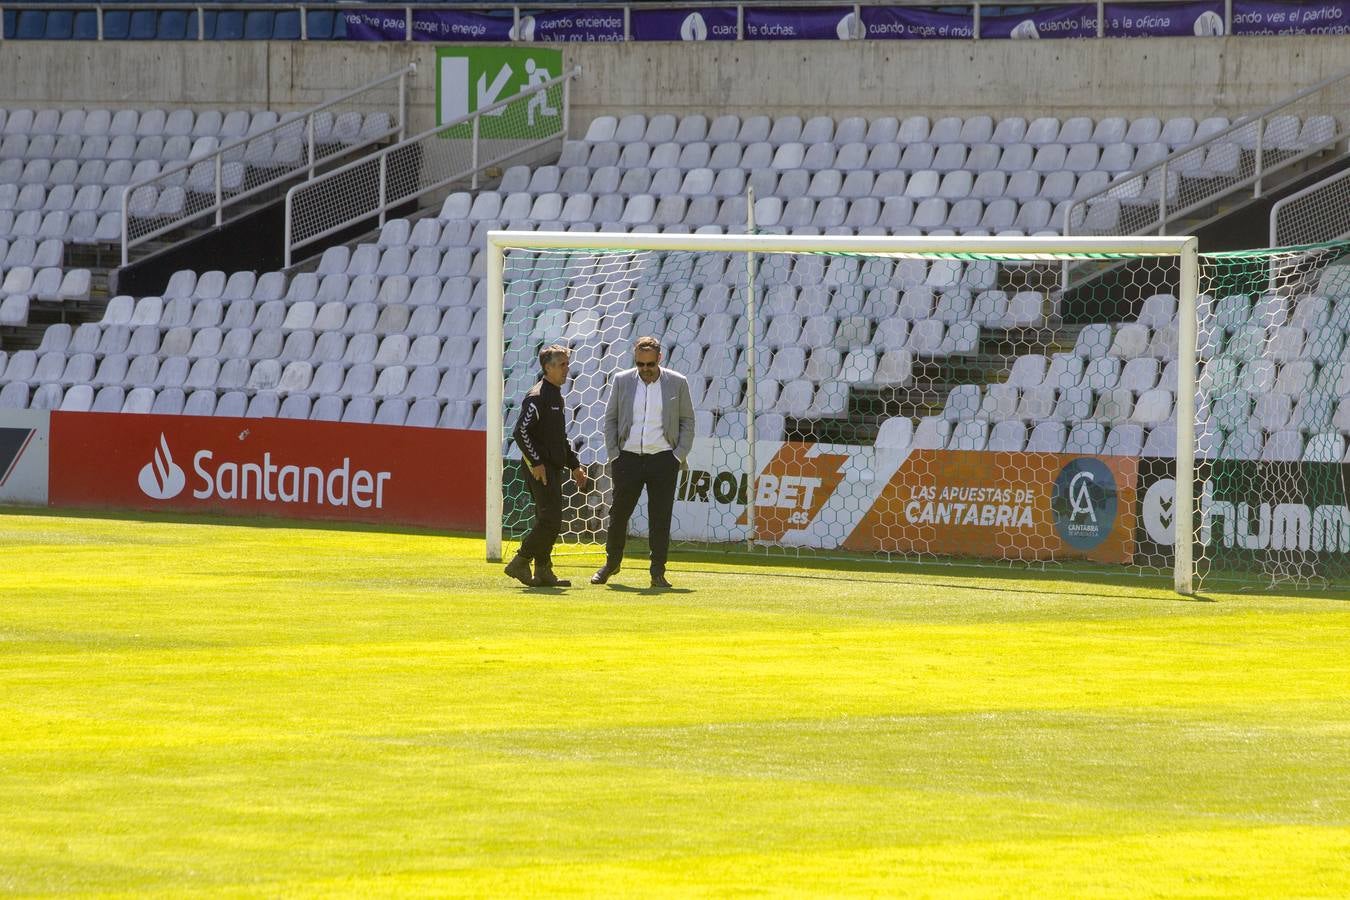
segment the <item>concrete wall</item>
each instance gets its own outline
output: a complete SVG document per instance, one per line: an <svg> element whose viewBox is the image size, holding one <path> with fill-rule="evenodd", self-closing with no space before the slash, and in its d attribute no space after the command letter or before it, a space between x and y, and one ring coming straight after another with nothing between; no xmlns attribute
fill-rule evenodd
<svg viewBox="0 0 1350 900"><path fill-rule="evenodd" d="M904 115L911 114L1200 115L1250 112L1349 66L1345 37L1318 37L949 42L648 43L563 45L566 62L584 67L574 94L574 127L581 128L594 115L632 112ZM0 42L0 105L302 108L415 61L422 68L411 92L415 130L433 125L435 88L433 45L421 43L93 42ZM1343 91L1330 113L1350 117L1350 91Z"/></svg>

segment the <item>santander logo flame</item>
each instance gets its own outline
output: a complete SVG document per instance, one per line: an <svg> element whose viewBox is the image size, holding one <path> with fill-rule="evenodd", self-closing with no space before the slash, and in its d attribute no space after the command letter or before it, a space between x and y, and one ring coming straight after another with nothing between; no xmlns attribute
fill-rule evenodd
<svg viewBox="0 0 1350 900"><path fill-rule="evenodd" d="M165 435L161 433L159 445L154 452L152 461L144 466L139 472L138 483L142 492L153 499L160 500L172 499L182 492L186 484L186 477L183 469L174 463Z"/></svg>

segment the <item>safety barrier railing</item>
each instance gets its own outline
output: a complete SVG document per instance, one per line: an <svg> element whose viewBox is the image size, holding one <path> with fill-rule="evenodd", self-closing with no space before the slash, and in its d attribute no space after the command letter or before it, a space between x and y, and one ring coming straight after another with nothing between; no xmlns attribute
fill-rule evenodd
<svg viewBox="0 0 1350 900"><path fill-rule="evenodd" d="M417 72L415 63L300 113L283 116L274 124L215 147L209 137L195 141L186 160L172 164L155 175L126 185L122 190L121 215L122 222L121 265L128 265L133 249L183 226L209 218L214 226L223 225L230 209L240 207L245 201L299 178L313 178L321 165L393 137L401 139L406 135L408 100L407 80Z"/></svg>
<svg viewBox="0 0 1350 900"><path fill-rule="evenodd" d="M1072 201L1064 208L1062 230L1065 235L1085 236L1166 235L1170 224L1209 207L1225 197L1250 191L1253 198L1262 197L1270 176L1341 144L1350 134L1350 122L1342 122L1329 112L1344 109L1350 70L1327 78L1255 114L1246 116L1203 140L1183 147L1148 167L1122 175L1102 189Z"/></svg>
<svg viewBox="0 0 1350 900"><path fill-rule="evenodd" d="M1350 237L1350 169L1346 169L1278 201L1272 206L1269 217L1269 247L1298 246L1335 241Z"/></svg>
<svg viewBox="0 0 1350 900"><path fill-rule="evenodd" d="M551 143L566 141L570 104L570 82L581 73L578 66L560 76L428 130L289 189L285 202L285 267L293 265L295 251L374 216L382 227L390 210L465 179L476 190L479 176L484 170Z"/></svg>

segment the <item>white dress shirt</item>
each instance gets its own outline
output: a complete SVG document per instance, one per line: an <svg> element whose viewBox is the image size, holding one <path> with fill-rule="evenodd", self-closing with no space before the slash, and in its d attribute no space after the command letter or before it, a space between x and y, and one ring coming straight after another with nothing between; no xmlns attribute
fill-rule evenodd
<svg viewBox="0 0 1350 900"><path fill-rule="evenodd" d="M660 378L648 385L639 377L634 391L633 404L633 425L622 449L627 452L639 454L651 454L671 450L672 446L666 438L663 428L663 403Z"/></svg>

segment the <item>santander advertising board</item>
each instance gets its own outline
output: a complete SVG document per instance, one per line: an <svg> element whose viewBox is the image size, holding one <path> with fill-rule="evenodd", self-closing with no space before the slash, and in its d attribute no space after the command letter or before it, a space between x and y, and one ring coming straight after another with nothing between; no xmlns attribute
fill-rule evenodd
<svg viewBox="0 0 1350 900"><path fill-rule="evenodd" d="M286 420L73 413L52 415L53 506L180 510L250 516L255 515L413 525L450 529L480 529L483 523L484 437L482 432Z"/></svg>

